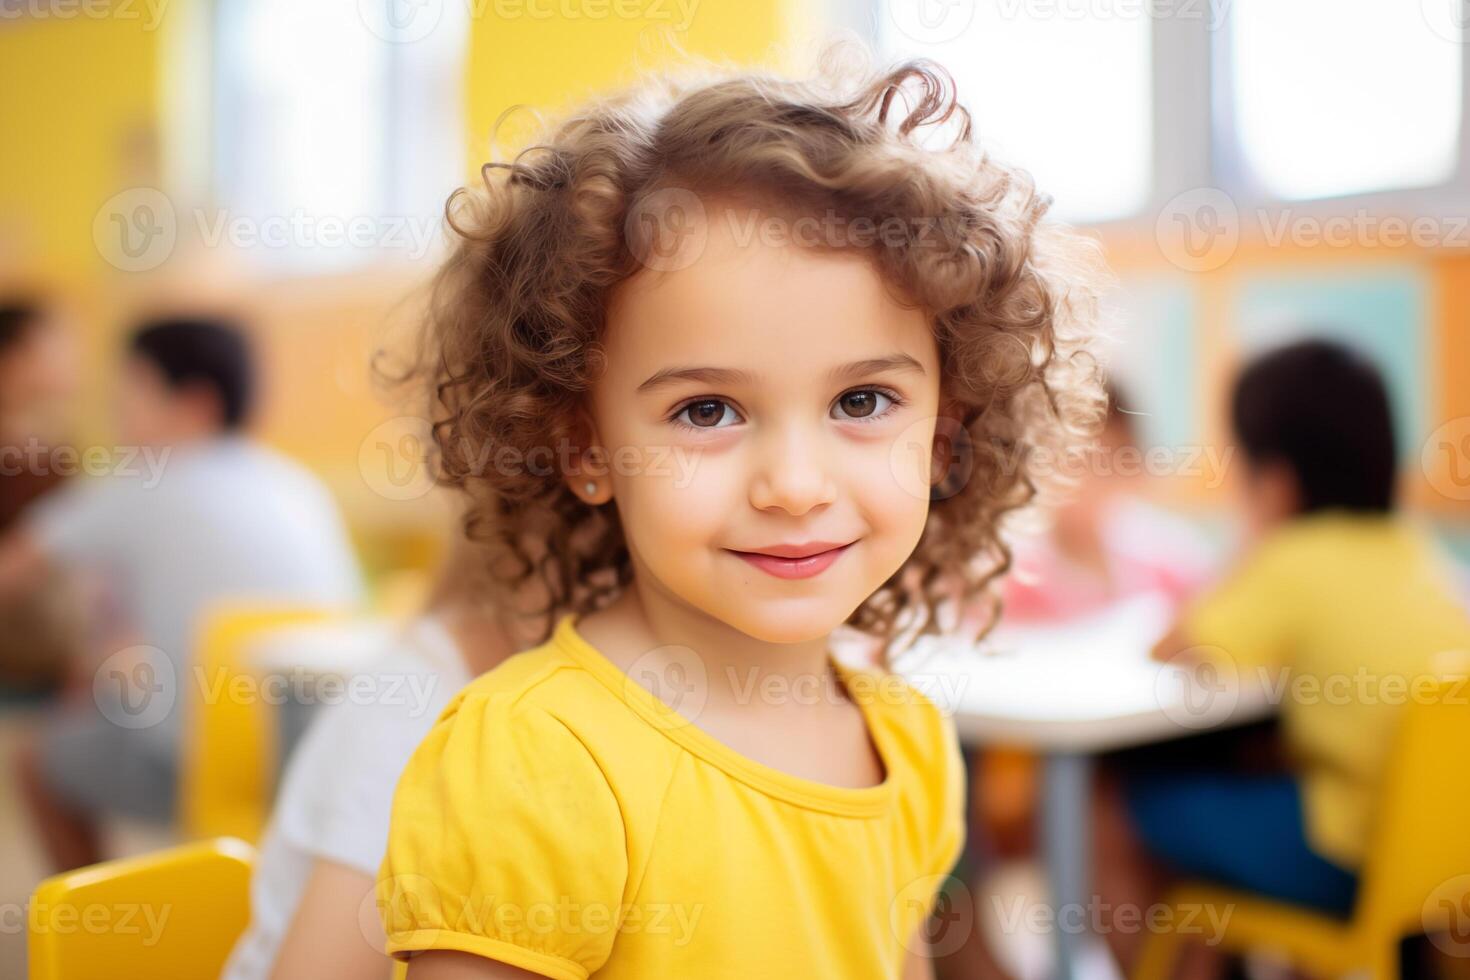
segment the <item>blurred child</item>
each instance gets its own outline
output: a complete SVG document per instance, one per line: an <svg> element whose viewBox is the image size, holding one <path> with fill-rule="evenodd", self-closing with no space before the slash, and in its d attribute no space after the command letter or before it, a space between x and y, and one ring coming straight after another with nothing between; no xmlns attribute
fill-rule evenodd
<svg viewBox="0 0 1470 980"><path fill-rule="evenodd" d="M1102 402L1092 362L1081 354L1093 317L1092 250L1051 222L1027 177L978 153L945 75L923 61L878 76L825 78L810 85L746 73L690 83L661 78L627 96L591 102L515 162L486 167L487 187L455 201L450 220L461 236L441 279L431 379L440 398L436 435L447 481L471 491L475 517L497 530L496 548L524 558L516 538L534 532L549 542L548 561L526 560L508 582L541 577L552 599L548 641L475 680L455 698L408 764L397 789L379 889L390 953L411 960L413 977L921 977L931 975L926 914L962 846L964 781L953 724L899 678L836 663L828 638L844 622L886 640L902 627L933 631L939 581L959 582L966 599L990 576L973 570L977 554L1003 561L997 517L1031 499L1031 447L1085 432ZM959 478L934 435L941 421L982 448ZM949 122L953 144L931 149L921 137Z"/></svg>
<svg viewBox="0 0 1470 980"><path fill-rule="evenodd" d="M1198 529L1150 502L1149 479L1142 466L1143 454L1120 391L1110 385L1108 415L1096 445L1082 453L1078 482L1054 511L1046 534L1017 540L1012 571L1002 590L1006 623L1053 623L1102 611L1110 605L1133 596L1153 594L1177 604L1198 591L1211 573L1211 554Z"/></svg>
<svg viewBox="0 0 1470 980"><path fill-rule="evenodd" d="M455 544L423 615L406 627L399 646L379 659L362 674L375 680L368 701L348 700L322 708L290 759L251 877L251 924L238 942L224 973L225 980L387 978L390 968L376 914L361 914L386 846L390 807L397 774L454 694L474 676L496 665L531 639L516 632L520 621L507 610L494 608L480 549L463 540Z"/></svg>
<svg viewBox="0 0 1470 980"><path fill-rule="evenodd" d="M1001 587L1005 625L1047 626L1102 612L1110 606L1137 596L1156 595L1176 607L1198 592L1212 574L1213 554L1196 526L1150 502L1150 478L1141 466L1144 454L1120 388L1109 383L1107 416L1097 442L1078 455L1077 480L1050 514L1046 533L1017 539L1012 571ZM1039 767L1034 753L1021 749L990 746L971 755L972 804L982 830L971 856L978 863L986 857L1006 859L1028 855L1033 849L1039 789Z"/></svg>
<svg viewBox="0 0 1470 980"><path fill-rule="evenodd" d="M1227 580L1194 602L1155 651L1157 658L1206 660L1246 681L1286 682L1280 716L1289 772L1257 774L1166 768L1126 774L1125 795L1132 822L1145 847L1172 870L1339 915L1349 914L1404 696L1420 676L1450 669L1470 651L1470 622L1451 594L1447 566L1425 534L1394 511L1396 449L1387 393L1376 368L1330 341L1307 341L1271 353L1248 365L1236 383L1231 410L1234 433L1245 459L1244 512L1252 543Z"/></svg>
<svg viewBox="0 0 1470 980"><path fill-rule="evenodd" d="M109 582L127 634L116 639L117 657L93 683L96 664L78 666L76 696L65 711L51 718L20 760L25 794L53 862L63 869L98 860L96 817L109 811L165 822L174 816L182 707L191 643L200 612L216 601L238 599L345 605L358 600L361 580L334 501L314 476L242 434L254 393L254 368L244 336L230 323L205 319L165 319L144 324L130 338L116 406L119 435L107 476L79 481L39 502L0 543L0 595L13 594L52 563L95 571Z"/></svg>
<svg viewBox="0 0 1470 980"><path fill-rule="evenodd" d="M59 487L76 461L58 457L58 445L66 430L68 404L77 387L75 351L56 315L37 299L18 296L0 300L0 537L16 524L25 508ZM0 694L15 692L33 693L53 690L61 681L66 663L77 654L85 632L79 628L79 597L76 585L62 570L53 569L0 599Z"/></svg>

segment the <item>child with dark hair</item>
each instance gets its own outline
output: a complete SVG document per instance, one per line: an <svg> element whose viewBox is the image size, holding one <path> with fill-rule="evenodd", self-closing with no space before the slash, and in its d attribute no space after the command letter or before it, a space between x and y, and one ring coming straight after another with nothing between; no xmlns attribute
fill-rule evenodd
<svg viewBox="0 0 1470 980"><path fill-rule="evenodd" d="M127 342L115 413L119 439L105 475L76 482L32 507L0 541L0 597L17 592L51 566L87 571L108 584L120 620L101 653L115 653L93 684L90 665L75 670L92 692L44 724L38 739L21 753L21 783L53 862L64 869L98 860L97 817L109 812L162 822L173 817L180 741L181 686L187 676L191 643L201 611L220 600L273 601L328 605L350 605L361 595L358 569L335 503L316 478L296 464L249 439L241 431L251 408L254 368L249 346L240 330L228 321L191 317L145 322Z"/></svg>
<svg viewBox="0 0 1470 980"><path fill-rule="evenodd" d="M224 432L242 428L251 407L255 388L253 361L243 333L233 324L226 321L192 318L172 318L153 322L137 331L129 344L134 364L161 377L168 389L180 397L193 393L212 401L214 412L213 422Z"/></svg>
<svg viewBox="0 0 1470 980"><path fill-rule="evenodd" d="M1230 576L1194 603L1155 651L1156 658L1210 662L1222 673L1284 692L1280 721L1288 772L1260 775L1190 771L1134 772L1125 789L1132 821L1147 850L1180 872L1345 916L1350 913L1400 710L1426 676L1454 669L1470 651L1470 623L1453 596L1448 566L1425 535L1394 511L1395 445L1388 393L1375 367L1334 342L1312 340L1282 348L1249 364L1236 383L1230 417L1245 460L1244 505L1250 529L1250 549Z"/></svg>

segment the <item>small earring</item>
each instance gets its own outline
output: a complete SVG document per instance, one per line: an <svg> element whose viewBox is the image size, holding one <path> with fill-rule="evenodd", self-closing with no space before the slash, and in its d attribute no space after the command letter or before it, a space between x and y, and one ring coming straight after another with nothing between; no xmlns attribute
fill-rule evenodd
<svg viewBox="0 0 1470 980"><path fill-rule="evenodd" d="M595 495L598 489L598 484L593 481L588 481L585 485L585 492L589 495Z"/></svg>

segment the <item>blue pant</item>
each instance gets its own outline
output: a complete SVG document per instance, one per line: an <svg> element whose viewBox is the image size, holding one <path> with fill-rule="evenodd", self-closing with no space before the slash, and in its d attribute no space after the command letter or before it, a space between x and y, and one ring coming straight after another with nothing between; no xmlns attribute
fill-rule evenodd
<svg viewBox="0 0 1470 980"><path fill-rule="evenodd" d="M1313 852L1306 839L1299 786L1294 776L1158 771L1125 773L1124 793L1134 825L1149 851L1180 873L1345 917L1350 914L1357 889L1356 876Z"/></svg>

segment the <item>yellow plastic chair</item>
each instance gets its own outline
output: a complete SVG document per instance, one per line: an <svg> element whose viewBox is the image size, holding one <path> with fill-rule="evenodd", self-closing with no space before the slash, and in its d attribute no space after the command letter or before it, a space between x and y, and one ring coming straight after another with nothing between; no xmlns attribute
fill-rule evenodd
<svg viewBox="0 0 1470 980"><path fill-rule="evenodd" d="M248 843L230 837L188 844L152 854L94 865L45 879L32 894L28 924L29 980L146 980L216 978L249 917L249 878L254 852Z"/></svg>
<svg viewBox="0 0 1470 980"><path fill-rule="evenodd" d="M230 836L258 842L267 820L273 796L277 750L276 705L266 703L259 693L258 674L244 658L249 641L269 630L327 620L339 613L321 608L241 605L215 608L202 616L193 660L184 677L184 738L180 779L179 815L182 832L191 839Z"/></svg>
<svg viewBox="0 0 1470 980"><path fill-rule="evenodd" d="M1470 743L1470 683L1463 678L1439 682L1430 697L1411 702L1405 710L1386 774L1379 813L1360 878L1358 897L1351 919L1346 922L1298 907L1239 891L1200 883L1181 884L1167 899L1176 913L1167 920L1179 923L1185 910L1211 906L1232 909L1220 947L1232 951L1262 950L1282 955L1294 966L1314 974L1333 977L1364 970L1375 980L1396 980L1399 973L1399 942L1406 936L1465 929L1464 912L1470 904L1470 782L1463 777L1465 749ZM1181 935L1175 931L1152 934L1133 976L1135 980L1165 980L1173 966Z"/></svg>

